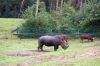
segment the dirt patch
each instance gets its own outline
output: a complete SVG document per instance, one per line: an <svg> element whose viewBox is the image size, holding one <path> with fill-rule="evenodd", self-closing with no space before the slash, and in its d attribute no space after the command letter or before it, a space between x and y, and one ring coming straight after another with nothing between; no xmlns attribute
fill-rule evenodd
<svg viewBox="0 0 100 66"><path fill-rule="evenodd" d="M95 44L97 45L93 45L96 46L100 46L100 44Z"/></svg>
<svg viewBox="0 0 100 66"><path fill-rule="evenodd" d="M0 66L14 66L16 65L8 64L0 64Z"/></svg>
<svg viewBox="0 0 100 66"><path fill-rule="evenodd" d="M36 64L44 62L52 61L57 58L57 56L51 55L50 56L41 58L37 58L30 61L27 61L23 63L19 64L16 65L18 66L29 66L29 64Z"/></svg>
<svg viewBox="0 0 100 66"><path fill-rule="evenodd" d="M81 58L92 57L97 56L95 57L100 57L100 50L92 50L90 51L86 51L79 53L75 53L77 54L73 55L75 58Z"/></svg>
<svg viewBox="0 0 100 66"><path fill-rule="evenodd" d="M100 47L100 44L97 44L90 46L84 48L93 47Z"/></svg>
<svg viewBox="0 0 100 66"><path fill-rule="evenodd" d="M34 60L27 61L23 63L19 64L16 65L18 66L29 66L30 64L34 64L34 65L39 63L51 61L60 61L58 62L64 61L62 62L67 61L78 59L90 57L100 57L100 50L94 50L92 51L87 51L79 53L76 53L72 55L68 56L57 56L51 55L47 57L38 58L32 59Z"/></svg>
<svg viewBox="0 0 100 66"><path fill-rule="evenodd" d="M50 51L42 51L32 50L28 50L26 51L20 51L8 54L6 55L9 56L26 56L39 55L43 54Z"/></svg>

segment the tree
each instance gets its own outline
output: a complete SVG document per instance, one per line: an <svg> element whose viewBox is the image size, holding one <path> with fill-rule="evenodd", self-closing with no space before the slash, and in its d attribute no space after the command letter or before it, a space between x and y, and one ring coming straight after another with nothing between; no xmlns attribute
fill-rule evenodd
<svg viewBox="0 0 100 66"><path fill-rule="evenodd" d="M59 0L56 0L56 16L58 13L58 8Z"/></svg>
<svg viewBox="0 0 100 66"><path fill-rule="evenodd" d="M63 4L63 0L61 0L60 7L60 14L62 14L62 10Z"/></svg>
<svg viewBox="0 0 100 66"><path fill-rule="evenodd" d="M3 10L4 4L3 6L3 2L4 1L0 0L0 18L2 16Z"/></svg>
<svg viewBox="0 0 100 66"><path fill-rule="evenodd" d="M24 12L23 11L23 8L25 0L22 0L20 6L20 13Z"/></svg>
<svg viewBox="0 0 100 66"><path fill-rule="evenodd" d="M39 0L36 0L36 9L35 16L38 16L39 6Z"/></svg>
<svg viewBox="0 0 100 66"><path fill-rule="evenodd" d="M32 3L33 5L35 0L0 0L0 17L15 17L15 18L20 16L25 9L29 7L27 6L32 6Z"/></svg>

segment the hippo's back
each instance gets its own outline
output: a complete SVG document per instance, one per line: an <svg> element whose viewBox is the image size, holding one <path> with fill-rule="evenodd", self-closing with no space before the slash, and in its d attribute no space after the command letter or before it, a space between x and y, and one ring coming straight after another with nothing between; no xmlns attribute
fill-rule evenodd
<svg viewBox="0 0 100 66"><path fill-rule="evenodd" d="M39 42L46 45L47 46L51 46L57 43L58 41L59 43L59 40L53 36L42 36L39 38Z"/></svg>

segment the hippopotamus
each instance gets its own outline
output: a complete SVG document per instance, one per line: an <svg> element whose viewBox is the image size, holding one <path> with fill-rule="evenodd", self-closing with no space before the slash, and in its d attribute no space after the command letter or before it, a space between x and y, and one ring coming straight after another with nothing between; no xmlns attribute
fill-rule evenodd
<svg viewBox="0 0 100 66"><path fill-rule="evenodd" d="M63 49L67 49L69 46L67 42L68 39L66 35L61 35L51 36L47 35L45 36L41 36L38 41L38 52L41 48L41 51L43 51L43 45L48 46L54 46L54 51L58 51L57 50L59 47L60 45Z"/></svg>
<svg viewBox="0 0 100 66"><path fill-rule="evenodd" d="M80 35L80 39L83 43L83 39L84 41L85 39L89 41L93 42L93 40L94 40L92 35Z"/></svg>

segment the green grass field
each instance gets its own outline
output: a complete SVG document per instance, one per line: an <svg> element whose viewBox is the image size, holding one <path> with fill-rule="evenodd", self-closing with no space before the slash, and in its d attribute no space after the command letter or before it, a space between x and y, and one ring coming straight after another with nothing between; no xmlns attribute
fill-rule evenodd
<svg viewBox="0 0 100 66"><path fill-rule="evenodd" d="M0 30L9 30L10 31L14 29L18 26L23 22L25 21L22 19L9 18L0 18Z"/></svg>
<svg viewBox="0 0 100 66"><path fill-rule="evenodd" d="M17 38L18 39L0 39L0 66L100 66L100 39L95 39L95 41L93 42L87 42L81 43L79 39L73 39L69 40L69 47L67 50L63 50L60 46L59 49L56 51L54 51L53 47L48 47L44 46L44 50L48 51L46 52L37 52L37 39L21 39L21 40ZM16 29L16 26L21 24L24 20L20 19L6 19L2 18L1 20L0 18L0 30L9 30L6 32L8 32L14 29L15 27ZM3 34L0 35L1 37Z"/></svg>
<svg viewBox="0 0 100 66"><path fill-rule="evenodd" d="M9 18L0 18L0 38L11 38L11 31L17 28L17 26L21 26L19 25L25 21L22 19Z"/></svg>
<svg viewBox="0 0 100 66"><path fill-rule="evenodd" d="M81 42L77 39L73 40L70 40L69 45L70 43L70 47L66 50L63 50L61 47L57 50L59 51L55 51L54 52L53 47L48 47L44 46L44 50L48 50L50 52L45 52L39 55L34 55L34 54L27 56L7 56L7 54L18 52L24 51L28 51L26 52L33 50L33 51L37 50L37 39L21 39L23 40L15 39L6 39L8 40L4 39L6 40L2 39L4 40L0 40L0 66L7 65L14 66L12 65L16 66L18 64L25 63L23 62L30 61L30 62L35 59L36 59L36 62L38 58L43 58L44 61L46 57L47 59L50 56L54 56L55 60L51 61L53 60L49 60L47 63L46 61L38 63L39 64L31 64L31 63L27 66L51 66L49 65L55 66L59 66L57 65L61 66L59 65L64 66L68 65L71 66L69 65L76 66L99 66L100 64L100 56L98 57L99 56L95 57L97 56L93 57L79 58L73 59L72 57L72 60L68 61L67 59L63 61L63 58L62 61L58 62L60 61L55 59L58 57L63 56L65 57L70 56L77 53L84 52L92 51L96 50L100 50L100 46L95 46L93 45L100 44L100 41L98 40L97 40L93 42L82 43L84 44L80 43ZM91 47L92 46L94 47Z"/></svg>

